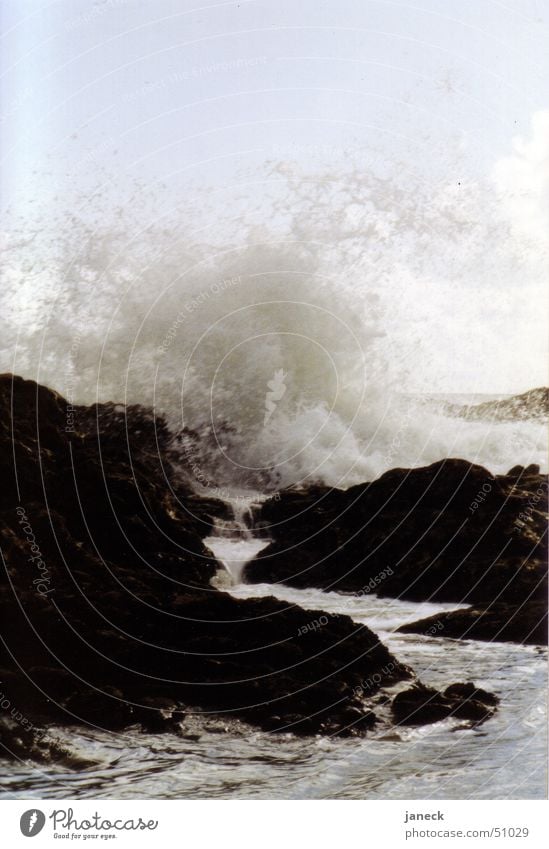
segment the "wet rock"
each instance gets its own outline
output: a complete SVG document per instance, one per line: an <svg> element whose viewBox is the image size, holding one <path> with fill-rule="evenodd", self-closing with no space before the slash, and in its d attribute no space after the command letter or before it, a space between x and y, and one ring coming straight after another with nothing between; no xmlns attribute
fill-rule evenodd
<svg viewBox="0 0 549 849"><path fill-rule="evenodd" d="M471 683L463 684L459 683L450 686L442 693L434 689L418 684L407 690L402 691L395 696L392 703L392 712L395 720L398 724L419 726L436 722L452 717L470 721L476 724L484 721L493 715L499 700L495 695L477 688Z"/></svg>
<svg viewBox="0 0 549 849"><path fill-rule="evenodd" d="M419 725L434 723L447 718L450 714L451 710L450 702L444 698L442 694L432 688L417 686L401 692L394 697L392 704L392 710L395 721L400 724Z"/></svg>
<svg viewBox="0 0 549 849"><path fill-rule="evenodd" d="M496 706L500 700L498 696L480 688L477 688L473 682L459 682L451 685L444 690L444 697L451 699L463 699L461 700L473 699L481 702L487 705Z"/></svg>
<svg viewBox="0 0 549 849"><path fill-rule="evenodd" d="M547 625L547 606L544 601L537 602L524 602L518 605L496 602L487 607L476 606L452 612L442 612L418 621L400 626L397 630L403 633L417 633L441 638L466 639L476 639L485 641L510 642L539 645L547 645L548 640Z"/></svg>
<svg viewBox="0 0 549 849"><path fill-rule="evenodd" d="M345 722L338 727L329 721L325 730L332 736L351 737L362 736L365 731L372 729L378 724L379 720L376 714L373 710L369 709L365 711L358 708L350 707L345 714Z"/></svg>
<svg viewBox="0 0 549 849"><path fill-rule="evenodd" d="M47 736L45 728L34 728L30 730L8 717L0 715L0 757L6 760L21 761L31 760L45 764L57 763L71 769L84 769L94 765L93 761L81 757L56 740Z"/></svg>
<svg viewBox="0 0 549 849"><path fill-rule="evenodd" d="M515 605L533 601L547 603L547 481L532 465L520 474L494 476L482 467L451 458L421 469L393 469L371 484L361 484L345 491L324 487L283 491L279 500L266 502L261 509L261 520L269 524L272 543L245 567L244 578L248 583L281 583L302 588L313 587L365 596L369 593L418 601L436 601L470 603L486 607L494 601Z"/></svg>
<svg viewBox="0 0 549 849"><path fill-rule="evenodd" d="M106 404L72 408L69 424L66 399L35 383L7 375L0 378L0 466L7 474L0 492L0 540L7 568L0 573L0 610L7 647L0 648L0 664L13 695L30 721L89 724L114 731L138 722L154 731L177 724L177 704L240 718L261 728L272 728L276 716L295 733L312 734L345 732L350 726L364 734L372 721L370 707L355 693L364 679L375 680L370 696L386 685L412 677L411 670L396 660L372 631L344 616L325 615L269 598L239 600L209 585L219 566L202 541L221 506L212 498L202 505L197 496L182 484L170 459L172 446L165 422L145 408ZM322 615L322 627L310 627Z"/></svg>
<svg viewBox="0 0 549 849"><path fill-rule="evenodd" d="M83 690L72 695L65 701L65 708L68 716L75 722L85 722L97 727L112 730L123 729L136 721L132 705L128 704L124 698L123 692L117 688L106 685L102 692L91 690Z"/></svg>
<svg viewBox="0 0 549 849"><path fill-rule="evenodd" d="M531 464L526 467L521 465L517 465L511 468L507 473L506 477L511 478L525 478L531 476L540 476L540 466L537 464Z"/></svg>
<svg viewBox="0 0 549 849"><path fill-rule="evenodd" d="M176 702L169 698L158 696L152 696L143 698L141 705L134 707L134 714L141 723L144 730L153 733L160 733L173 730L186 718L185 710Z"/></svg>

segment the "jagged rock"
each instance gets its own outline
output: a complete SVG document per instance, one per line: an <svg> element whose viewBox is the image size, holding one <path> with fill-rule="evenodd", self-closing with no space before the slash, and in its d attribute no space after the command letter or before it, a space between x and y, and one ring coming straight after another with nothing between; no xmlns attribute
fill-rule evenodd
<svg viewBox="0 0 549 849"><path fill-rule="evenodd" d="M139 707L134 707L134 712L141 722L143 728L150 733L161 733L165 731L170 731L178 729L186 714L182 706L172 699L159 696L148 696L143 699Z"/></svg>
<svg viewBox="0 0 549 849"><path fill-rule="evenodd" d="M5 471L5 484L0 491L0 537L6 566L0 574L0 610L5 647L0 652L9 697L31 719L55 723L86 722L114 730L143 720L153 698L239 717L273 731L281 726L296 733L364 733L375 720L374 711L355 692L361 681L376 676L371 697L393 682L413 677L411 670L396 660L372 631L344 616L327 616L323 628L309 628L320 614L268 598L239 600L209 585L219 566L203 542L216 512L224 510L213 498L202 504L195 494L181 484L170 463L170 440L165 423L147 409L108 404L71 408L62 397L36 383L8 375L0 377L0 467Z"/></svg>
<svg viewBox="0 0 549 849"><path fill-rule="evenodd" d="M64 706L67 716L73 722L81 721L96 726L113 730L122 729L136 721L133 708L125 699L122 690L106 684L102 690L97 689L84 689L74 693L65 701Z"/></svg>
<svg viewBox="0 0 549 849"><path fill-rule="evenodd" d="M477 688L473 682L467 682L465 683L459 682L451 685L444 691L444 696L451 699L473 699L481 702L487 705L496 706L500 701L498 697L481 688Z"/></svg>
<svg viewBox="0 0 549 849"><path fill-rule="evenodd" d="M49 738L44 728L27 729L9 717L0 715L0 758L17 761L33 760L45 764L60 763L70 769L85 769L96 764L89 759L85 759L71 751L55 739Z"/></svg>
<svg viewBox="0 0 549 849"><path fill-rule="evenodd" d="M272 541L244 570L244 579L250 583L282 583L298 587L312 587L362 595L376 591L378 595L420 601L466 602L486 606L495 600L515 605L534 600L547 603L547 480L530 467L522 475L493 476L485 468L452 458L418 469L393 469L372 483L355 486L345 491L324 487L283 491L279 500L264 503L260 518L269 524Z"/></svg>
<svg viewBox="0 0 549 849"><path fill-rule="evenodd" d="M442 612L418 621L400 626L397 630L404 633L427 634L434 637L468 639L542 645L547 645L548 640L547 625L547 604L542 602L525 602L519 605L500 603L494 603L488 608L475 606L460 611Z"/></svg>
<svg viewBox="0 0 549 849"><path fill-rule="evenodd" d="M466 684L459 683L451 685L442 693L434 689L419 684L397 694L394 698L392 704L392 711L396 722L403 725L423 725L443 720L452 717L470 721L476 724L484 721L494 714L498 701L497 697L481 689L477 688L470 682Z"/></svg>
<svg viewBox="0 0 549 849"><path fill-rule="evenodd" d="M531 476L540 476L540 466L537 464L531 464L526 467L521 465L513 466L507 473L507 477L516 479L525 478Z"/></svg>
<svg viewBox="0 0 549 849"><path fill-rule="evenodd" d="M549 387L538 387L521 394L471 405L458 405L447 402L442 407L443 412L448 415L472 421L482 420L505 421L530 420L546 422L549 416Z"/></svg>

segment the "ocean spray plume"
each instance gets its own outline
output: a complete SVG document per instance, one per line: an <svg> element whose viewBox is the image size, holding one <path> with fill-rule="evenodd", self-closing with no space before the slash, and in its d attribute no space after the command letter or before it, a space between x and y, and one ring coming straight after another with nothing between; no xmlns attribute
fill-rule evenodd
<svg viewBox="0 0 549 849"><path fill-rule="evenodd" d="M232 217L218 205L198 212L191 202L152 213L163 202L140 190L134 204L116 210L111 199L96 200L84 215L55 219L32 239L26 232L8 234L5 298L10 322L4 335L6 367L49 384L76 403L98 399L151 405L167 416L174 430L201 433L202 441L194 442L195 462L209 481L246 488L278 486L306 479L345 485L379 475L390 466L420 465L447 456L461 456L501 472L517 462L538 462L544 450L543 426L537 424L465 422L441 414L421 396L456 390L464 374L474 377L470 391L487 391L501 371L501 358L508 355L510 325L483 340L491 353L479 369L474 329L486 305L496 313L502 289L509 298L501 307L502 323L512 304L519 319L529 302L516 280L539 273L536 250L526 251L512 233L490 184L469 185L464 193L449 185L431 187L352 169L307 175L288 163L274 163L259 202L234 204ZM286 391L265 429L265 388L276 373L284 373Z"/></svg>

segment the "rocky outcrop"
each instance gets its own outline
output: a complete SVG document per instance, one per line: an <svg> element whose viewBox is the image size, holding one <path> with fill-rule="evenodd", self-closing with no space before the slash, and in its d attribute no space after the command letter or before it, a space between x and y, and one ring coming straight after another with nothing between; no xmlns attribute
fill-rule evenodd
<svg viewBox="0 0 549 849"><path fill-rule="evenodd" d="M375 697L401 681L414 680L413 672L393 657L372 631L347 617L326 614L323 627L312 627L320 611L309 611L269 598L239 600L209 585L219 565L203 542L214 516L225 516L226 507L214 499L202 500L181 485L170 461L170 435L163 421L144 408L108 405L75 408L55 393L35 383L7 375L0 378L0 460L4 483L0 493L0 530L3 561L0 577L0 607L3 642L0 651L0 680L4 700L12 706L20 726L42 727L50 723L87 723L116 730L135 723L155 732L180 727L196 710L239 717L262 728L307 733L362 734L377 721ZM32 751L31 739L10 726L0 739L7 753L18 739Z"/></svg>
<svg viewBox="0 0 549 849"><path fill-rule="evenodd" d="M534 601L545 604L547 596L547 481L536 467L515 467L509 475L493 476L485 468L452 458L424 468L391 470L372 483L355 486L346 491L321 487L282 492L279 500L264 503L260 518L269 524L272 541L246 568L243 576L247 582L279 582L298 587L313 587L363 595L374 591L380 595L411 600L471 603L485 608L497 601L515 607ZM522 619L533 609L526 604L521 615Z"/></svg>
<svg viewBox="0 0 549 849"><path fill-rule="evenodd" d="M442 693L433 689L419 684L397 694L391 704L393 719L400 725L420 725L436 722L450 718L461 719L479 724L492 716L499 700L496 696L475 686L473 682L453 684Z"/></svg>
<svg viewBox="0 0 549 849"><path fill-rule="evenodd" d="M49 737L45 729L38 729L30 730L24 727L17 721L8 716L0 715L0 757L11 760L25 761L29 759L44 764L61 764L70 769L83 769L93 766L94 762L72 753L67 747L58 742L55 738Z"/></svg>
<svg viewBox="0 0 549 849"><path fill-rule="evenodd" d="M460 639L473 639L487 641L510 642L539 645L547 645L548 640L547 617L547 604L541 600L537 602L526 602L520 605L495 603L487 607L470 607L464 610L440 613L415 622L403 625L396 630L405 633L426 634L430 636Z"/></svg>
<svg viewBox="0 0 549 849"><path fill-rule="evenodd" d="M472 421L483 420L504 421L533 420L547 423L549 416L549 387L539 387L521 394L469 405L458 405L447 402L442 405L442 411L447 415L466 419Z"/></svg>

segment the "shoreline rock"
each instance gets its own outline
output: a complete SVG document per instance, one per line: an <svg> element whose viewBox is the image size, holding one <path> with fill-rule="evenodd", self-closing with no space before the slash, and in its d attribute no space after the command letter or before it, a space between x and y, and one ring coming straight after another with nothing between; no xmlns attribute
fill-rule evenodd
<svg viewBox="0 0 549 849"><path fill-rule="evenodd" d="M547 605L542 602L526 602L521 605L494 603L488 608L475 606L465 610L442 612L420 620L400 626L397 631L403 633L428 634L435 637L503 642L512 642L535 645L548 645L547 616Z"/></svg>
<svg viewBox="0 0 549 849"><path fill-rule="evenodd" d="M160 732L179 725L188 707L219 715L234 716L266 730L310 734L365 734L377 720L375 698L397 682L416 680L412 670L397 660L367 626L356 624L348 616L327 614L323 628L308 627L321 614L269 598L240 600L209 585L220 565L203 543L215 515L223 516L227 506L213 499L202 499L182 484L170 465L170 439L165 423L148 409L107 404L77 408L49 389L10 375L0 376L0 460L6 484L0 492L0 534L5 566L0 574L0 606L5 644L0 651L0 679L7 700L32 725L86 723L115 731L136 724Z"/></svg>
<svg viewBox="0 0 549 849"><path fill-rule="evenodd" d="M248 583L281 583L300 588L310 587L359 595L375 592L380 596L407 600L472 604L486 608L494 602L506 604L510 613L526 603L520 621L532 610L528 603L547 604L547 481L536 466L514 467L508 475L493 476L485 469L462 460L448 459L424 468L391 470L372 483L359 485L344 491L320 486L282 492L279 500L262 505L260 519L268 524L272 542L245 567L243 579Z"/></svg>
<svg viewBox="0 0 549 849"><path fill-rule="evenodd" d="M85 769L96 764L94 762L76 755L54 738L50 737L44 729L28 730L8 717L0 715L0 757L9 760L25 761L29 759L44 764L63 763L68 769Z"/></svg>
<svg viewBox="0 0 549 849"><path fill-rule="evenodd" d="M545 424L549 416L549 387L538 387L521 394L503 398L474 404L464 405L446 402L442 406L442 412L446 415L457 417L472 421L485 420L501 421L505 422L521 420L534 420Z"/></svg>
<svg viewBox="0 0 549 849"><path fill-rule="evenodd" d="M489 719L494 713L499 700L496 696L476 687L472 682L452 684L443 693L419 684L397 694L393 700L391 706L393 716L397 724L419 726L452 718L467 720L477 725Z"/></svg>

